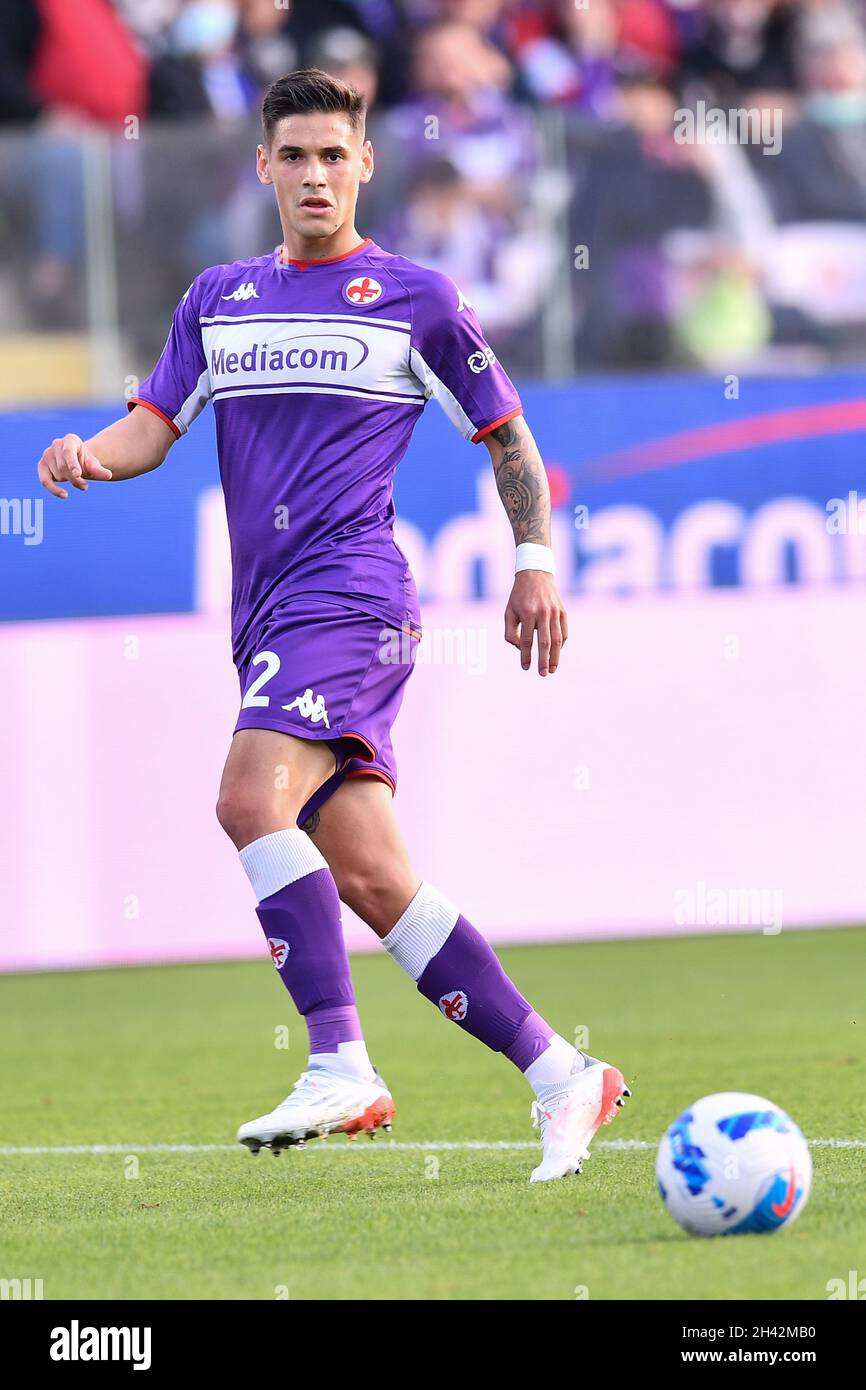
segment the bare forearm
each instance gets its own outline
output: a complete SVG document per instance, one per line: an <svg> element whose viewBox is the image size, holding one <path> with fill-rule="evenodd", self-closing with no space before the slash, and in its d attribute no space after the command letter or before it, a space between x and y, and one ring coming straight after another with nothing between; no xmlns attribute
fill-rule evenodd
<svg viewBox="0 0 866 1390"><path fill-rule="evenodd" d="M501 425L484 439L491 455L498 492L511 524L516 544L527 542L550 546L550 492L545 468L531 432L523 417L519 416Z"/></svg>
<svg viewBox="0 0 866 1390"><path fill-rule="evenodd" d="M551 547L551 499L546 471L531 432L522 415L500 426L485 437L493 465L498 492L510 521L517 546ZM553 578L552 557L531 549L518 554L517 571L505 614L505 640L520 649L522 669L529 670L531 662L533 640L537 635L539 675L546 676L557 671L562 647L567 637L567 617Z"/></svg>
<svg viewBox="0 0 866 1390"><path fill-rule="evenodd" d="M71 433L55 440L45 449L37 467L40 483L52 495L61 499L69 498L69 487L85 493L91 481L107 482L135 477L153 470L163 462L175 437L175 432L163 418L137 404L130 414L114 422L87 441Z"/></svg>
<svg viewBox="0 0 866 1390"><path fill-rule="evenodd" d="M174 434L162 420L144 407L136 407L130 414L114 422L85 442L86 448L112 475L112 482L139 476L155 469L163 462L174 439Z"/></svg>

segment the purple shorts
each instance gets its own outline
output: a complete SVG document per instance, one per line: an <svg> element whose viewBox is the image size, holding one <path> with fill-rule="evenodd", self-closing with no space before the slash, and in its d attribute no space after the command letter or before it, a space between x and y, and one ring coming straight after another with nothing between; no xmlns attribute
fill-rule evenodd
<svg viewBox="0 0 866 1390"><path fill-rule="evenodd" d="M396 790L396 771L391 732L415 658L420 631L408 620L401 630L379 618L321 600L303 599L280 604L264 619L248 657L238 666L242 703L235 729L266 728L328 743L337 758L337 769L302 808L297 821L299 826L348 778L364 775L377 777Z"/></svg>

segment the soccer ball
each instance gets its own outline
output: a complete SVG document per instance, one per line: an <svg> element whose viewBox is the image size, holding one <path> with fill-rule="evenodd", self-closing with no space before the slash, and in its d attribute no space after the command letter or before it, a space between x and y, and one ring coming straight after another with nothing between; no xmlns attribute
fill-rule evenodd
<svg viewBox="0 0 866 1390"><path fill-rule="evenodd" d="M677 1117L662 1139L657 1155L656 1176L661 1197L668 1211L686 1231L701 1236L771 1232L793 1222L805 1206L811 1187L812 1165L808 1146L800 1129L782 1109L762 1097L745 1093L727 1092L703 1097Z"/></svg>

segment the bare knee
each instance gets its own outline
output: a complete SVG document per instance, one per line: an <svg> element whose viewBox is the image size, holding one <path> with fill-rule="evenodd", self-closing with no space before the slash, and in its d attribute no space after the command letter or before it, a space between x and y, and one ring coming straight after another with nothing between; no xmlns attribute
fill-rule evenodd
<svg viewBox="0 0 866 1390"><path fill-rule="evenodd" d="M221 789L216 807L216 814L219 824L239 850L263 835L285 827L285 813L281 814L277 798L270 799L262 794L261 789L236 785L230 785Z"/></svg>
<svg viewBox="0 0 866 1390"><path fill-rule="evenodd" d="M216 810L218 822L239 849L267 834L294 827L301 809L319 785L330 775L334 765L334 754L326 744L311 743L276 731L255 729L239 731L235 734L223 773Z"/></svg>

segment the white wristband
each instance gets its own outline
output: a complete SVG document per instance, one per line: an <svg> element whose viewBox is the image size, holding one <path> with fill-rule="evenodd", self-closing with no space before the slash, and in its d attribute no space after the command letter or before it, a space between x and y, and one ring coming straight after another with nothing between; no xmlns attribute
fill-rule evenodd
<svg viewBox="0 0 866 1390"><path fill-rule="evenodd" d="M549 546L533 543L519 543L516 549L516 560L515 573L528 569L544 571L551 574L555 574L555 563L553 550Z"/></svg>

